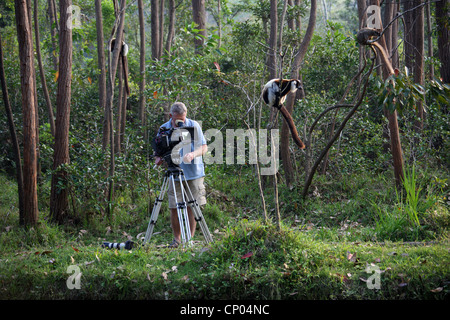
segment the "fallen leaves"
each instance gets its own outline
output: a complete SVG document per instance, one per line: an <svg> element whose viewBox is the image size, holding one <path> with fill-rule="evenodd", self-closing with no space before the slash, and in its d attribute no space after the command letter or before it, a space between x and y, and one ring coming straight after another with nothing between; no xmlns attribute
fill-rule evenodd
<svg viewBox="0 0 450 320"><path fill-rule="evenodd" d="M247 253L242 256L241 255L241 259L246 259L252 256L253 256L253 252L249 252Z"/></svg>

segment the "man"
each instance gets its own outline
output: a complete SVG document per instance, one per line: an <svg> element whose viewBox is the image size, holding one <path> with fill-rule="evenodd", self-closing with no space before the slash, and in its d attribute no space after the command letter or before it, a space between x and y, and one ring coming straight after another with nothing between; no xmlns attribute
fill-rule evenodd
<svg viewBox="0 0 450 320"><path fill-rule="evenodd" d="M196 121L187 118L187 109L183 102L176 102L171 106L170 115L170 120L160 127L171 128L180 127L179 121L183 122L182 126L195 128L195 134L192 138L190 152L183 154L185 148L181 148L180 153L182 160L179 165L183 172L193 196L196 199L199 206L206 204L206 193L204 183L204 178L205 174L204 165L201 157L207 152L207 145L200 126ZM177 206L173 189L169 185L168 193L171 224L173 230L174 240L168 247L176 248L181 242L181 234L177 211ZM194 235L197 223L194 217L191 207L187 206L191 235L191 239ZM176 196L179 201L182 197L179 184L176 184L177 193ZM158 166L164 161L159 157L155 157L155 161ZM187 201L192 199L187 199Z"/></svg>

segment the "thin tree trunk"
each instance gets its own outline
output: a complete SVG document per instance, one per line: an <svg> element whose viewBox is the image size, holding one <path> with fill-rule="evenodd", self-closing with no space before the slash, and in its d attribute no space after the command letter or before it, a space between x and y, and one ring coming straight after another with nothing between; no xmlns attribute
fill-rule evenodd
<svg viewBox="0 0 450 320"><path fill-rule="evenodd" d="M38 220L37 177L37 126L36 119L37 107L35 101L35 94L36 90L33 75L34 65L33 60L34 56L33 51L31 22L29 18L28 9L26 0L15 0L15 12L19 49L21 84L23 120L23 156L24 161L23 170L23 203L24 215L22 223L25 225L35 225Z"/></svg>
<svg viewBox="0 0 450 320"><path fill-rule="evenodd" d="M57 46L58 46L56 38L57 34L57 20L56 15L55 4L54 0L48 0L48 13L50 20L50 31L51 35L52 51L51 55L52 55L53 66L55 71L58 70L58 63Z"/></svg>
<svg viewBox="0 0 450 320"><path fill-rule="evenodd" d="M23 172L21 160L21 156L19 144L13 118L12 110L10 105L5 73L3 64L4 58L2 44L1 33L0 36L0 81L1 85L4 104L8 122L9 129L11 136L14 154L15 158L16 170L16 176L18 188L19 210L19 218L20 224L24 224L24 216L25 216L23 200L24 199L23 184Z"/></svg>
<svg viewBox="0 0 450 320"><path fill-rule="evenodd" d="M145 100L145 85L146 81L145 76L145 30L144 9L143 0L138 0L139 29L140 31L140 65L139 98L139 117L144 134L145 135L147 130L145 129L146 125Z"/></svg>
<svg viewBox="0 0 450 320"><path fill-rule="evenodd" d="M298 79L300 66L306 53L314 32L316 22L317 2L316 0L312 0L311 4L309 20L306 32L297 52L296 53L291 68L290 77L294 79ZM290 140L289 135L289 129L287 124L284 120L281 130L281 144L280 151L281 159L285 173L286 185L291 188L293 182L294 172L292 161L290 156L289 145ZM292 116L296 98L296 94L289 93L286 98L285 107ZM299 93L301 98L305 97L303 89Z"/></svg>
<svg viewBox="0 0 450 320"><path fill-rule="evenodd" d="M40 163L39 159L40 155L39 130L39 109L37 93L36 71L33 67L32 74L32 80L34 84L33 86L34 88L34 103L36 112L35 113L35 120L36 126L35 124L36 132L36 153L37 161L36 159L37 173L37 179L39 183L40 171ZM33 29L32 24L32 9L31 5L32 1L31 0L27 0L27 8L28 20L30 24L30 30L32 30ZM31 40L33 44L33 35L31 35ZM34 61L33 62L33 66L35 66Z"/></svg>
<svg viewBox="0 0 450 320"><path fill-rule="evenodd" d="M95 0L95 14L96 18L97 38L97 53L99 76L98 84L99 90L99 109L105 112L106 104L106 71L105 56L104 41L102 9L101 4L101 0ZM104 131L103 138L108 140L108 136L105 137L105 131L109 130L107 127L108 121L103 120ZM102 142L105 144L105 141Z"/></svg>
<svg viewBox="0 0 450 320"><path fill-rule="evenodd" d="M160 17L159 11L160 9L160 1L158 0L151 0L151 45L152 59L155 60L159 60L160 58L160 32L161 32L160 27L160 21L159 23Z"/></svg>
<svg viewBox="0 0 450 320"><path fill-rule="evenodd" d="M114 187L115 159L115 148L113 127L113 108L114 86L122 46L125 14L126 0L122 0L118 16L117 15L118 22L118 26L116 31L115 44L113 51L108 55L113 57L108 59L109 63L109 73L107 91L106 102L107 116L111 125L110 140L110 157L109 180L109 184L107 194L108 201L107 212L108 217L112 217L111 204L113 199ZM110 48L112 39L110 39L108 47Z"/></svg>
<svg viewBox="0 0 450 320"><path fill-rule="evenodd" d="M270 0L270 27L269 44L268 42L269 48L268 55L267 59L269 61L267 62L269 73L269 80L276 78L277 74L277 44L278 22L278 18L277 9L278 5L277 0Z"/></svg>
<svg viewBox="0 0 450 320"><path fill-rule="evenodd" d="M170 56L170 53L173 40L175 32L175 17L176 19L175 12L175 0L169 0L169 14L168 12L169 17L169 21L167 37L165 46L165 50L167 55Z"/></svg>
<svg viewBox="0 0 450 320"><path fill-rule="evenodd" d="M115 128L116 126L115 133L116 135L114 140L115 146L115 152L118 156L121 152L120 143L121 123L122 124L121 120L122 110L123 96L126 95L123 78L123 66L121 62L119 60L117 72L118 78L118 91L117 102L116 123Z"/></svg>
<svg viewBox="0 0 450 320"><path fill-rule="evenodd" d="M221 0L218 0L217 3L217 10L218 18L217 16L218 32L218 45L219 49L221 47L222 37L222 15L221 4Z"/></svg>
<svg viewBox="0 0 450 320"><path fill-rule="evenodd" d="M388 110L384 110L386 116L388 120L389 129L390 137L390 144L391 152L393 159L394 174L396 185L400 186L403 180L403 157L398 124L397 115L397 111L395 110L392 112ZM392 75L391 71L392 67L390 68L385 64L383 64L382 71L383 75L383 79L385 80ZM378 42L386 53L386 43L383 35ZM370 3L374 5L379 5L379 0L371 0ZM379 21L381 22L381 17L379 17ZM379 54L383 54L380 51Z"/></svg>
<svg viewBox="0 0 450 320"><path fill-rule="evenodd" d="M127 101L127 96L125 93L122 98L121 110L121 114L120 119L121 117L120 133L119 138L120 136L120 147L122 151L123 146L125 130L126 123L126 119Z"/></svg>
<svg viewBox="0 0 450 320"><path fill-rule="evenodd" d="M404 13L404 55L405 65L412 73L414 66L414 55L415 57L414 50L414 11L409 11ZM413 1L403 1L403 10L406 11L412 9L414 6Z"/></svg>
<svg viewBox="0 0 450 320"><path fill-rule="evenodd" d="M165 0L160 0L159 21L160 24L159 29L159 51L158 56L161 58L163 54L164 32L164 16Z"/></svg>
<svg viewBox="0 0 450 320"><path fill-rule="evenodd" d="M269 48L267 54L267 65L269 73L268 81L277 77L277 41L278 23L278 19L277 10L278 4L277 0L270 0L270 31L268 44ZM272 125L277 114L277 109L271 108L270 112L270 116L269 123Z"/></svg>
<svg viewBox="0 0 450 320"><path fill-rule="evenodd" d="M450 0L442 0L437 2L436 3L436 20L438 32L438 52L440 63L440 73L443 83L450 83L450 28L448 24L449 15L450 9Z"/></svg>
<svg viewBox="0 0 450 320"><path fill-rule="evenodd" d="M39 69L42 88L47 107L48 119L50 126L52 136L55 136L55 125L53 109L50 97L47 86L41 55L40 46L39 24L38 23L38 1L34 0L34 21L35 33L36 51L36 55L38 63Z"/></svg>
<svg viewBox="0 0 450 320"><path fill-rule="evenodd" d="M52 176L50 204L50 213L52 218L55 222L62 223L68 218L68 196L69 192L67 182L67 172L62 166L70 163L69 151L69 138L70 120L71 98L72 56L72 30L66 23L71 17L71 12L67 13L67 9L71 6L72 0L60 0L60 30L59 39L60 43L59 66L59 71L56 106L57 107L56 116L56 128L54 150L53 168L54 172Z"/></svg>
<svg viewBox="0 0 450 320"><path fill-rule="evenodd" d="M193 21L197 24L198 28L200 31L199 33L200 37L194 39L194 42L196 50L203 46L207 33L206 32L206 17L205 4L205 0L192 0L193 16Z"/></svg>
<svg viewBox="0 0 450 320"><path fill-rule="evenodd" d="M423 6L415 10L414 40L414 79L415 83L424 86L424 8ZM416 102L417 119L414 123L414 125L416 132L421 133L423 129L424 121L424 113L423 102L420 100ZM414 1L414 7L415 7L423 3L423 0L418 0Z"/></svg>
<svg viewBox="0 0 450 320"><path fill-rule="evenodd" d="M429 2L426 6L427 27L428 49L428 56L429 58L433 58L434 53L433 52L432 31L431 18L431 12L430 8L431 4ZM430 62L429 67L430 69L428 78L433 80L434 76L434 64Z"/></svg>

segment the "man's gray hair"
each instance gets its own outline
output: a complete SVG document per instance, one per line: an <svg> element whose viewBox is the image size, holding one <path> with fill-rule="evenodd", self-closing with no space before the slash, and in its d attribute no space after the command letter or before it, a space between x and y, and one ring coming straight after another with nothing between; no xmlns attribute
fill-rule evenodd
<svg viewBox="0 0 450 320"><path fill-rule="evenodd" d="M184 103L180 102L175 102L171 107L170 111L172 114L176 114L181 115L187 113L187 109Z"/></svg>

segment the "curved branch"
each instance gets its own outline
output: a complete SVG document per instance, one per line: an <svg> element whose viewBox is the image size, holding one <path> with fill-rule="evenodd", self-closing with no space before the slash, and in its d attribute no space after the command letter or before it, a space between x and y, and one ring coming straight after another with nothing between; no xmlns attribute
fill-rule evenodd
<svg viewBox="0 0 450 320"><path fill-rule="evenodd" d="M354 105L352 109L347 115L334 135L329 141L326 147L324 148L312 167L306 182L302 193L302 197L305 198L308 190L318 166L322 160L336 140L340 135L346 124L356 111L362 102L369 82L369 76L367 76L363 89L363 90L358 102ZM370 69L366 75L370 75L373 69L376 60L372 57L372 63Z"/></svg>
<svg viewBox="0 0 450 320"><path fill-rule="evenodd" d="M347 87L339 103L332 106L323 111L316 119L311 126L310 131L309 129L309 134L311 134L321 117L322 118L328 112L338 108L349 108L353 107L353 104L344 104L342 103L347 95L350 89L351 85L361 74L367 65L366 60L364 60L364 64L360 69L357 74L353 77L347 86Z"/></svg>

